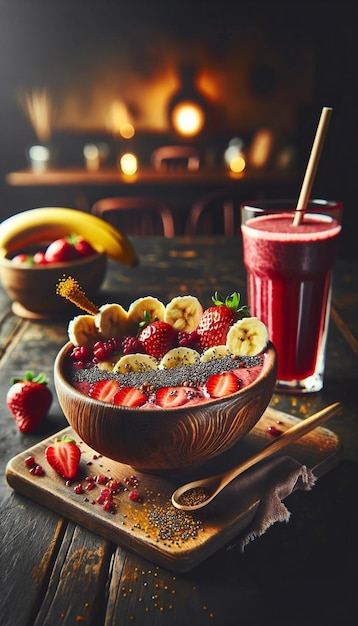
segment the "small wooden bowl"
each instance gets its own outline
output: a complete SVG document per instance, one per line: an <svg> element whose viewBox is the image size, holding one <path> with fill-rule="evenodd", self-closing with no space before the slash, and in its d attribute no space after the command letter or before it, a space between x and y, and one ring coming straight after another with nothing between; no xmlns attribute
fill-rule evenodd
<svg viewBox="0 0 358 626"><path fill-rule="evenodd" d="M96 295L105 277L107 266L107 254L102 250L96 254L73 261L46 265L30 266L14 263L7 257L0 258L0 278L3 286L13 303L12 307L15 314L26 319L45 319L63 315L69 312L73 313L74 305L56 293L56 285L63 275L71 276L77 280L90 300Z"/></svg>
<svg viewBox="0 0 358 626"><path fill-rule="evenodd" d="M256 381L228 397L208 401L189 407L180 407L169 410L163 409L138 409L113 405L86 396L75 389L69 382L70 353L73 347L71 343L67 343L59 352L56 358L54 368L54 381L59 403L69 423L84 442L97 452L111 459L131 466L135 469L154 473L170 471L181 472L201 464L226 451L253 428L266 409L271 399L276 381L277 359L275 348L270 343L265 353L263 369Z"/></svg>

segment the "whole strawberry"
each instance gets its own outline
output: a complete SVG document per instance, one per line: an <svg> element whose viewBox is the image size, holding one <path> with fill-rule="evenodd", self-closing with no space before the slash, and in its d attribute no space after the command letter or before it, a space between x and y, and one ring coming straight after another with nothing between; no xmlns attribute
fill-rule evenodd
<svg viewBox="0 0 358 626"><path fill-rule="evenodd" d="M44 255L44 259L46 263L59 263L71 261L80 257L74 246L73 240L69 237L62 237L57 239L50 243L46 250Z"/></svg>
<svg viewBox="0 0 358 626"><path fill-rule="evenodd" d="M178 333L169 323L162 321L154 321L145 326L140 332L138 336L138 339L147 354L157 359L161 359L167 352L177 345L178 339Z"/></svg>
<svg viewBox="0 0 358 626"><path fill-rule="evenodd" d="M13 378L6 397L7 405L13 415L19 430L23 433L28 433L35 429L43 420L47 414L52 403L53 397L52 393L48 386L48 381L45 375L41 373L36 377L33 372L26 372L24 378Z"/></svg>
<svg viewBox="0 0 358 626"><path fill-rule="evenodd" d="M204 311L196 330L202 349L204 350L211 347L225 344L228 330L235 321L249 315L248 308L245 304L239 308L240 298L240 294L236 292L224 299L216 292L212 298L214 306L210 307Z"/></svg>

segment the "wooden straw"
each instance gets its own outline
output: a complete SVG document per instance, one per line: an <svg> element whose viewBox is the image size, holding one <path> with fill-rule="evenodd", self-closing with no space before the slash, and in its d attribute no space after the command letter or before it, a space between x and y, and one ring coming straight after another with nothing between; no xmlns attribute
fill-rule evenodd
<svg viewBox="0 0 358 626"><path fill-rule="evenodd" d="M300 224L307 206L321 153L325 137L330 119L333 109L329 107L323 107L320 118L315 137L310 156L304 178L300 194L295 212L295 216L293 221L293 225L296 226Z"/></svg>

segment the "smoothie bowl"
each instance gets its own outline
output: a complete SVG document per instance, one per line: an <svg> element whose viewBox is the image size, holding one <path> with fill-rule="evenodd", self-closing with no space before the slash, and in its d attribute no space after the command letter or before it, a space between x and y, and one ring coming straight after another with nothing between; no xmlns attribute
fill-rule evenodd
<svg viewBox="0 0 358 626"><path fill-rule="evenodd" d="M175 308L171 301L166 307L149 295L136 301L126 312L120 305L104 305L95 316L83 315L73 319L69 325L69 342L58 352L54 369L55 387L61 407L68 421L80 438L98 453L142 471L153 472L181 472L202 464L229 449L251 430L263 414L271 399L276 380L276 350L268 339L266 328L257 318L234 316L219 343L208 347L207 343L211 328L204 330L209 309L217 309L217 305L206 310L191 295L175 298L176 312L170 315ZM195 314L179 325L187 330L177 330L174 317L179 315L178 305L194 305ZM150 317L137 333L133 333L138 321L138 307ZM103 339L103 329L110 331L111 339ZM238 341L242 354L232 353L232 347L238 352ZM108 328L106 312L110 312Z"/></svg>

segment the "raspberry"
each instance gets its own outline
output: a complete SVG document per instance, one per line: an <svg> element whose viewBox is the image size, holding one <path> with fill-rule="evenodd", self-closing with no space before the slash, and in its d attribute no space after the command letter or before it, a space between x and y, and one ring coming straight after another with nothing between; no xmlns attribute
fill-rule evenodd
<svg viewBox="0 0 358 626"><path fill-rule="evenodd" d="M179 346L191 348L199 352L201 352L202 349L199 336L196 330L189 333L185 332L179 332L178 337Z"/></svg>
<svg viewBox="0 0 358 626"><path fill-rule="evenodd" d="M104 341L99 341L94 344L93 351L94 358L98 361L103 361L107 360L116 352L120 351L121 345L119 341L114 337Z"/></svg>
<svg viewBox="0 0 358 626"><path fill-rule="evenodd" d="M103 342L99 341L94 344L93 351L94 357L99 361L103 361L107 360L110 355L110 350L108 350L108 345L107 347L106 342Z"/></svg>
<svg viewBox="0 0 358 626"><path fill-rule="evenodd" d="M128 355L126 354L144 353L145 351L139 339L133 336L125 336L122 342L122 350L123 354Z"/></svg>
<svg viewBox="0 0 358 626"><path fill-rule="evenodd" d="M86 346L75 346L72 351L71 353L71 357L73 361L78 362L83 362L85 363L90 361L92 357L92 353L90 349Z"/></svg>

